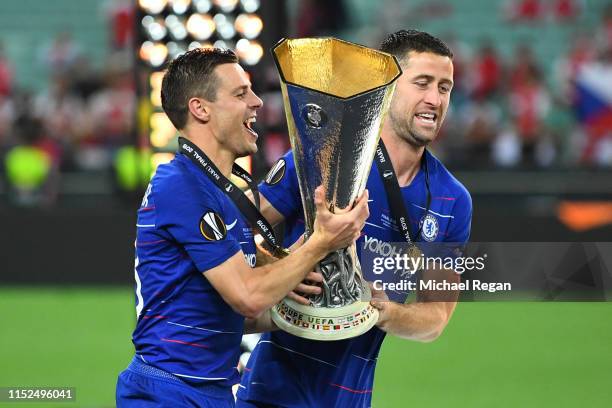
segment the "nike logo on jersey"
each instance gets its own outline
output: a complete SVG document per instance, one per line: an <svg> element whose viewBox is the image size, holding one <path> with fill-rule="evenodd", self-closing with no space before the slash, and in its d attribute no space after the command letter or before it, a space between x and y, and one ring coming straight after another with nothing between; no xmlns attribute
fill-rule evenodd
<svg viewBox="0 0 612 408"><path fill-rule="evenodd" d="M229 232L232 228L233 229L237 222L237 220L236 218L233 222L227 225L227 229Z"/></svg>

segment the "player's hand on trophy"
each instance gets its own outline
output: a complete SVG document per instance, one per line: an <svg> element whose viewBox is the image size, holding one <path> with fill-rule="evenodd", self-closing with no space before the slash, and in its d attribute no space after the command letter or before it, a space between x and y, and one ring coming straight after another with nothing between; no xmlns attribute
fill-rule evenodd
<svg viewBox="0 0 612 408"><path fill-rule="evenodd" d="M376 289L372 283L368 281L369 287L370 285L371 297L370 304L377 309L379 313L378 320L376 324L380 329L385 330L386 324L392 318L391 316L393 313L395 305L389 298L385 291L383 290Z"/></svg>
<svg viewBox="0 0 612 408"><path fill-rule="evenodd" d="M389 302L390 300L388 296L384 290L380 289L376 289L375 285L371 282L368 282L368 286L370 287L371 297L371 304L375 307L379 308L379 303L384 302Z"/></svg>
<svg viewBox="0 0 612 408"><path fill-rule="evenodd" d="M346 248L359 238L362 229L369 215L368 202L368 192L366 189L357 199L353 208L346 212L339 214L332 213L327 207L324 188L320 186L315 189L314 203L316 207L316 216L314 224L314 231L310 239L316 239L318 243L326 248L328 252L334 251L342 248Z"/></svg>
<svg viewBox="0 0 612 408"><path fill-rule="evenodd" d="M300 304L306 305L310 305L311 303L309 299L305 296L320 294L322 289L321 289L320 285L323 281L323 275L319 272L309 272L305 279L292 290L287 296L289 298L295 301Z"/></svg>

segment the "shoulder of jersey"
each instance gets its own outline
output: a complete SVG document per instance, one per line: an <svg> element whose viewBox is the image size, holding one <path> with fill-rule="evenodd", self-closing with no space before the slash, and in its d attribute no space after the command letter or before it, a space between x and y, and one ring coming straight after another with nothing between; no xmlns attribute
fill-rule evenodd
<svg viewBox="0 0 612 408"><path fill-rule="evenodd" d="M434 183L434 186L442 186L447 189L449 189L452 193L457 195L457 199L461 195L467 196L471 198L468 190L446 167L436 156L430 153L430 157L431 157L434 165L435 175L441 183Z"/></svg>

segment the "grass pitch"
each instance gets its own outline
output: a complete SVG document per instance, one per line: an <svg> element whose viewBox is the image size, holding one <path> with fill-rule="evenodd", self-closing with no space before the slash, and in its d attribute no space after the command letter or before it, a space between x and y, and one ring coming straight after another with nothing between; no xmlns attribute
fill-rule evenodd
<svg viewBox="0 0 612 408"><path fill-rule="evenodd" d="M379 360L374 390L373 408L415 407L609 407L612 402L610 387L612 383L612 303L481 303L460 303L444 334L433 343L423 344L387 337ZM75 386L77 403L18 403L24 407L113 407L116 376L128 364L133 351L130 338L135 319L134 301L131 288L63 288L0 288L0 386ZM0 402L0 408L16 405Z"/></svg>

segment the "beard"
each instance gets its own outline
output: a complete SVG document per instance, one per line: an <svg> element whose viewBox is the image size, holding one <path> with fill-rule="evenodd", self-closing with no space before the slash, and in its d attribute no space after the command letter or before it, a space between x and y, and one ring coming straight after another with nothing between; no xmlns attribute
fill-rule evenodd
<svg viewBox="0 0 612 408"><path fill-rule="evenodd" d="M416 126L413 125L414 118L409 122L404 122L397 120L396 116L390 113L389 118L391 119L392 127L396 134L403 140L404 140L412 146L417 148L424 147L428 145L435 139L435 135L437 135L439 129L437 127L435 130L434 137L429 138L416 130Z"/></svg>
<svg viewBox="0 0 612 408"><path fill-rule="evenodd" d="M412 130L408 130L408 137L404 137L404 139L408 141L408 143L409 143L415 147L424 147L431 143L432 140L428 139L414 130L415 129L410 129Z"/></svg>

